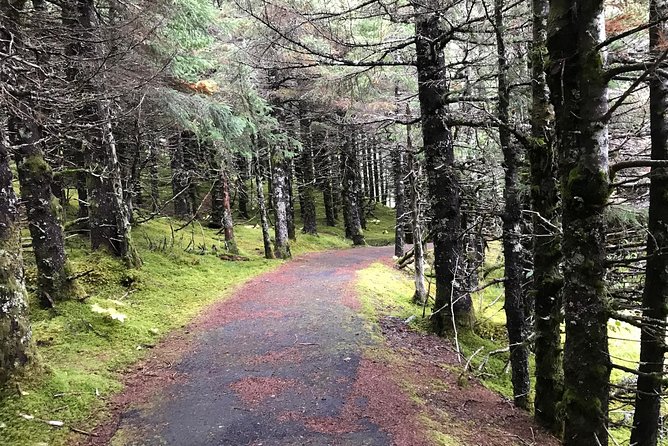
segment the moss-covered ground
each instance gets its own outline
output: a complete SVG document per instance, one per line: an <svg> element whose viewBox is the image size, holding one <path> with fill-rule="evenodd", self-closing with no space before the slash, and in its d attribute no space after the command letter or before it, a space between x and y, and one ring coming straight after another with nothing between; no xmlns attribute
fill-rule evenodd
<svg viewBox="0 0 668 446"><path fill-rule="evenodd" d="M5 392L0 402L0 444L13 446L34 445L71 445L79 434L69 427L88 432L104 415L109 397L122 388L122 371L145 356L146 352L169 332L184 326L207 306L229 295L248 280L279 265L281 261L263 259L261 229L253 221L237 223L235 230L240 252L248 261L228 261L218 258L225 251L222 236L197 222L177 231L184 223L163 216L133 228L133 239L143 260L141 269L127 269L120 262L103 252L91 252L86 237L73 236L68 239L68 251L75 271L90 272L79 279L88 296L83 300L60 303L54 310L42 310L31 295L31 316L37 365ZM344 238L341 224L333 228L325 226L324 219L319 219L319 236L299 235L291 245L293 255L314 251L349 247L351 243ZM368 244L389 244L393 237L393 210L378 205L369 221L367 235ZM29 290L34 286L34 263L28 250L25 256ZM47 421L63 422L65 427L51 426ZM321 205L317 211L324 216Z"/></svg>
<svg viewBox="0 0 668 446"><path fill-rule="evenodd" d="M470 330L458 330L458 341L462 353L467 359L476 353L471 360L471 368L485 386L512 399L512 384L510 380L509 355L504 350L507 346L507 338L505 324L503 285L498 283L472 295L476 316L476 325ZM359 279L358 284L364 313L374 322L380 316L389 315L399 317L405 320L413 317L409 325L418 330L428 330L428 320L422 317L424 308L411 302L414 288L409 270L401 272L382 264L378 263L358 273ZM609 324L610 354L613 362L628 367L635 367L639 357L639 330L627 324L613 321ZM629 423L634 409L628 405L613 403L611 407L611 419L616 423L611 429L611 435L618 444L628 444L630 430L619 422ZM486 262L481 272L481 284L503 277L503 257L499 244L492 244L486 255ZM613 368L610 380L616 384L632 384L632 375ZM533 358L530 358L531 372L533 376ZM535 383L532 378L532 390ZM433 296L434 290L432 285L431 290ZM430 312L428 307L426 314Z"/></svg>

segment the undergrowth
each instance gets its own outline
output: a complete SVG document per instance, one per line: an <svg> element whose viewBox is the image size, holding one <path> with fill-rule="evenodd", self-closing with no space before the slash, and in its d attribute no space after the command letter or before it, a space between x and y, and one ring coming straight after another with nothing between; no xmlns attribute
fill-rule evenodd
<svg viewBox="0 0 668 446"><path fill-rule="evenodd" d="M511 400L513 395L509 364L508 344L505 323L503 284L495 284L472 295L476 316L476 323L472 329L460 329L456 335L464 361L470 360L470 368L486 387L499 393ZM414 291L410 271L401 272L379 262L358 273L358 288L362 301L363 312L370 321L375 322L382 316L393 316L408 321L411 328L425 332L429 330L429 307L423 319L423 307L410 301ZM609 346L612 362L633 368L639 359L638 345L641 331L625 323L611 322L609 326ZM630 428L620 425L631 420L633 407L612 404L611 409L611 419L614 425L610 428L611 435L618 444L627 444L630 436ZM481 284L503 277L503 257L499 244L492 244L486 255L486 263L481 272ZM613 368L611 382L617 384L631 384L632 375ZM530 356L530 364L532 399L535 386L533 356Z"/></svg>

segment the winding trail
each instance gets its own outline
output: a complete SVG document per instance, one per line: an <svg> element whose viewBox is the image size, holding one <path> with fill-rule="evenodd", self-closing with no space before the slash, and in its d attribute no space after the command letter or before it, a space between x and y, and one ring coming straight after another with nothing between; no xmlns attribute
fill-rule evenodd
<svg viewBox="0 0 668 446"><path fill-rule="evenodd" d="M153 353L160 366L143 365L139 375L155 377L151 392L139 385L129 386L112 432L114 445L167 445L190 446L255 445L386 445L403 443L380 428L379 413L374 413L373 394L388 390L380 388L369 389L361 377L362 351L376 342L364 320L356 310L359 304L354 291L355 271L392 255L392 247L375 248L369 247L312 254L298 258L252 280L231 297L209 309L188 329L190 333L183 338L169 339ZM403 444L415 444L414 440L404 440Z"/></svg>

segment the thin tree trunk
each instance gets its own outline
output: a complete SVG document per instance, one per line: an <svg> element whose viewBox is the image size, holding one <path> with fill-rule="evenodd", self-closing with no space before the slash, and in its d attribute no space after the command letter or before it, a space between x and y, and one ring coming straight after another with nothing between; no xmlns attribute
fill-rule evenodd
<svg viewBox="0 0 668 446"><path fill-rule="evenodd" d="M343 193L345 198L344 209L344 218L346 221L346 232L348 237L352 239L354 245L364 245L365 241L362 227L360 219L359 186L359 182L356 180L358 165L354 140L354 135L345 133L345 138L343 152L343 162L342 166L343 172Z"/></svg>
<svg viewBox="0 0 668 446"><path fill-rule="evenodd" d="M508 335L514 399L515 406L527 409L530 388L529 369L529 349L525 342L526 334L526 323L522 287L522 245L520 241L521 231L520 225L521 221L520 183L519 179L520 159L519 146L513 143L510 132L507 126L510 121L510 91L508 79L508 64L505 47L504 0L495 0L495 28L498 62L498 118L502 124L499 128L499 139L504 158L505 174L503 226L503 243L505 279L504 283L506 324Z"/></svg>
<svg viewBox="0 0 668 446"><path fill-rule="evenodd" d="M257 191L257 199L259 211L261 227L262 229L264 250L265 258L269 259L273 259L274 255L272 250L271 243L269 224L264 193L264 181L262 173L262 165L260 161L259 154L256 154L255 161L255 179Z"/></svg>
<svg viewBox="0 0 668 446"><path fill-rule="evenodd" d="M532 22L533 36L531 53L532 85L531 133L533 142L528 151L530 167L531 195L533 213L533 295L535 304L535 375L536 379L534 407L535 417L538 422L556 434L561 434L564 425L557 410L563 393L562 347L560 325L563 319L561 289L563 282L560 269L561 251L559 232L559 205L556 163L552 134L549 129L554 128L546 75L548 55L546 46L547 30L548 0L532 0L533 18Z"/></svg>
<svg viewBox="0 0 668 446"><path fill-rule="evenodd" d="M181 132L177 132L172 139L171 146L171 180L173 200L174 212L176 216L187 220L193 215L193 208L189 193L190 183L190 179L187 171L185 167L183 142Z"/></svg>
<svg viewBox="0 0 668 446"><path fill-rule="evenodd" d="M149 149L149 179L151 203L150 208L152 212L158 212L160 208L159 181L159 173L158 169L159 163L159 156L158 147L152 143Z"/></svg>
<svg viewBox="0 0 668 446"><path fill-rule="evenodd" d="M403 148L398 144L395 149L394 158L394 175L395 183L394 187L395 203L395 256L399 257L403 256L405 240L404 231L406 222L405 189L404 181L406 174L405 170L404 153Z"/></svg>
<svg viewBox="0 0 668 446"><path fill-rule="evenodd" d="M300 123L300 129L303 146L303 150L300 157L301 177L300 192L301 210L303 225L302 232L306 234L317 235L317 225L315 195L316 175L314 161L313 150L315 137L311 131L311 121L302 116Z"/></svg>
<svg viewBox="0 0 668 446"><path fill-rule="evenodd" d="M656 446L659 438L662 397L666 331L665 324L668 314L668 212L668 169L658 167L651 170L650 183L649 232L647 246L647 256L645 284L642 301L644 326L641 333L640 358L635 409L630 443L639 446ZM650 104L651 160L668 160L668 80L657 73L649 79ZM668 31L668 26L665 21L658 20L668 15L668 3L664 0L650 0L650 13L649 22L659 22L650 28L650 53L655 57L659 57L665 47L663 43Z"/></svg>
<svg viewBox="0 0 668 446"><path fill-rule="evenodd" d="M288 234L288 239L295 241L296 239L296 226L295 221L294 198L293 189L294 167L294 159L290 157L290 160L285 162L286 173L285 178L284 192L287 198L286 205L286 210Z"/></svg>
<svg viewBox="0 0 668 446"><path fill-rule="evenodd" d="M289 199L287 188L286 160L276 157L272 160L273 170L272 180L273 184L272 188L275 219L275 229L274 252L276 257L282 259L290 258L291 256L289 241L288 223Z"/></svg>
<svg viewBox="0 0 668 446"><path fill-rule="evenodd" d="M222 194L223 214L222 223L226 247L229 252L233 254L239 254L239 252L234 233L234 228L231 204L230 199L230 185L228 173L224 163L222 163L220 168L218 181L220 184Z"/></svg>
<svg viewBox="0 0 668 446"><path fill-rule="evenodd" d="M248 160L244 155L239 155L238 162L238 168L239 170L237 178L238 207L240 216L244 219L248 220L250 216L248 208L249 199L249 195L247 183L250 179L248 172Z"/></svg>
<svg viewBox="0 0 668 446"><path fill-rule="evenodd" d="M419 180L422 174L419 161L415 156L413 152L411 133L411 126L407 125L407 145L406 149L407 165L406 169L409 174L410 208L411 210L411 222L413 238L414 273L415 293L413 297L413 301L420 304L425 304L428 298L427 289L425 282L425 266L422 225L422 213L420 207L421 198L420 193L420 184ZM410 116L407 104L407 115Z"/></svg>
<svg viewBox="0 0 668 446"><path fill-rule="evenodd" d="M564 393L562 404L565 418L564 427L564 445L569 446L608 445L608 421L610 362L607 331L608 313L606 284L605 223L604 212L609 195L607 126L602 120L608 112L607 81L604 71L605 57L598 47L604 38L603 0L576 1L564 0L551 0L548 24L548 47L551 64L548 70L552 103L555 109L557 131L563 219L564 293L566 338L564 349Z"/></svg>
<svg viewBox="0 0 668 446"><path fill-rule="evenodd" d="M434 267L436 278L436 295L434 309L436 313L433 318L436 332L443 333L451 324L452 311L458 323L472 323L473 307L470 298L460 294L454 285L458 270L461 252L460 231L460 188L458 176L453 168L455 159L452 135L450 129L444 120L447 108L445 101L448 92L443 51L445 43L441 43L441 28L437 2L430 0L424 5L416 5L416 44L419 98L422 118L422 131L432 215L432 226L434 233Z"/></svg>
<svg viewBox="0 0 668 446"><path fill-rule="evenodd" d="M373 178L374 200L376 202L380 202L381 198L381 184L379 155L377 147L375 143L375 139L371 139L370 152L372 159Z"/></svg>

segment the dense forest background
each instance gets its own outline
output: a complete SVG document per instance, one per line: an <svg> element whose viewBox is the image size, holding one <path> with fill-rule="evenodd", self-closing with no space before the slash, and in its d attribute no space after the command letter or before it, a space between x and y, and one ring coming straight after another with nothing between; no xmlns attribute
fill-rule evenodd
<svg viewBox="0 0 668 446"><path fill-rule="evenodd" d="M233 283L268 267L271 262L255 262L256 248L265 259L286 259L303 250L394 241L397 266L415 279L414 302L424 309L428 329L458 341L462 333L485 326L484 315L476 314L474 298L489 289L504 290L498 302L505 316L502 349L463 353L465 369L482 374L489 357L501 355L507 363L514 405L529 411L567 445L657 445L665 438L664 363L668 298L668 75L666 71L668 4L661 0L529 0L449 0L333 2L305 1L105 0L3 1L0 10L1 143L0 148L0 378L10 410L21 407L21 379L45 376L52 355L62 355L80 334L94 340L86 348L136 335L115 333L114 323L125 321L124 299L140 291L145 272L182 277L174 265L193 261L181 253L234 263L224 283ZM213 298L207 294L199 306L183 302L176 325ZM148 345L160 336L160 329L141 326ZM188 272L188 290L211 277ZM78 325L56 325L66 313ZM107 285L122 283L122 298ZM170 307L177 303L162 295L153 295ZM148 325L155 324L148 314L136 316ZM256 243L243 240L250 233L258 235ZM40 356L36 349L59 345ZM501 265L489 258L502 253ZM109 319L97 327L94 317Z"/></svg>

